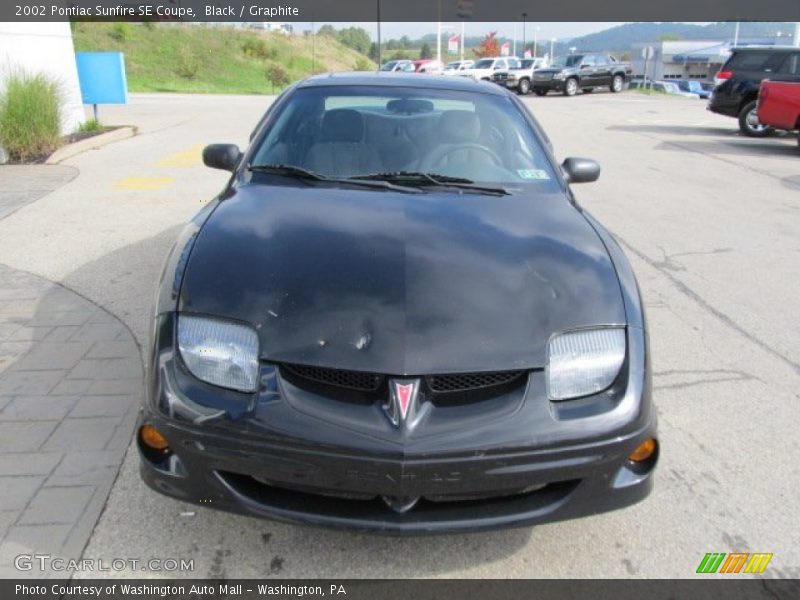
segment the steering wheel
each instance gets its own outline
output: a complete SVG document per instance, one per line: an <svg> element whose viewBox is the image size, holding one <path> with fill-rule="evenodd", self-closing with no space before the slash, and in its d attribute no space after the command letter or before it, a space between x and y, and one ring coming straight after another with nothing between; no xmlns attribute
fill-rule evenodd
<svg viewBox="0 0 800 600"><path fill-rule="evenodd" d="M463 143L461 144L446 144L433 149L420 161L420 170L425 172L433 170L445 158L451 154L459 151L470 150L474 150L482 153L489 157L496 166L502 166L502 161L498 154L489 148L480 144L474 143Z"/></svg>

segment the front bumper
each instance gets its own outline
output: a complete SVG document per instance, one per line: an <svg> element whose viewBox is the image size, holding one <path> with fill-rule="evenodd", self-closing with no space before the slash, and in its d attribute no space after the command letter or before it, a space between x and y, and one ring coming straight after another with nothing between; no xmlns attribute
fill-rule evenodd
<svg viewBox="0 0 800 600"><path fill-rule="evenodd" d="M609 391L581 400L558 404L543 400L544 373L533 371L522 391L472 405L428 410L427 419L412 431L396 432L377 406L356 406L313 395L284 380L273 366L263 365L261 391L254 395L206 396L213 388L192 380L171 348L172 318L160 318L150 380L150 395L139 420L157 427L169 441L172 455L155 458L140 442L142 479L155 491L203 506L291 522L410 534L467 531L534 524L583 516L628 506L649 495L657 455L647 464L635 465L626 458L645 439L656 436L655 414L650 403L649 371L645 363L645 337L641 330L631 329L628 361L619 380ZM415 497L420 501L405 513L396 507Z"/></svg>
<svg viewBox="0 0 800 600"><path fill-rule="evenodd" d="M531 85L534 90L559 91L564 91L566 79L536 79L535 74Z"/></svg>

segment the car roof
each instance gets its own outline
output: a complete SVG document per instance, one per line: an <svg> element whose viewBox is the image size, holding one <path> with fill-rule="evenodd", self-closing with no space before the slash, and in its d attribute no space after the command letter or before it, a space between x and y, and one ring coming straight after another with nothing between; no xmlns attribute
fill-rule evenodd
<svg viewBox="0 0 800 600"><path fill-rule="evenodd" d="M372 71L366 72L349 72L324 74L311 76L297 83L298 88L334 86L351 86L355 85L393 87L413 87L425 89L434 89L471 92L498 95L507 95L506 91L495 84L477 81L471 78L463 77L434 77L410 73L396 73Z"/></svg>
<svg viewBox="0 0 800 600"><path fill-rule="evenodd" d="M793 46L746 46L742 47L737 47L731 48L731 52L735 53L744 52L787 52L798 51L798 48Z"/></svg>

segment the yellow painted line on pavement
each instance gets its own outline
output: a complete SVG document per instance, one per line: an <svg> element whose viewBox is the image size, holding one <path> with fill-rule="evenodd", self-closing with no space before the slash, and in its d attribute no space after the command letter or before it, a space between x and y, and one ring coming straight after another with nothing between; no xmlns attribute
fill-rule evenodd
<svg viewBox="0 0 800 600"><path fill-rule="evenodd" d="M114 187L121 190L138 191L154 191L159 190L167 186L173 182L175 178L163 176L165 177L127 177L115 182Z"/></svg>
<svg viewBox="0 0 800 600"><path fill-rule="evenodd" d="M202 160L202 154L203 144L196 144L185 150L168 156L160 160L156 165L160 167L183 168L201 164Z"/></svg>

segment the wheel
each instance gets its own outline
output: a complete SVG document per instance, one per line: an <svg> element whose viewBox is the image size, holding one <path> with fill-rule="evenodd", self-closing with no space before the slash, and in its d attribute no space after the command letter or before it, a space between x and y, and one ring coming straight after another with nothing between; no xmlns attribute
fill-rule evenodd
<svg viewBox="0 0 800 600"><path fill-rule="evenodd" d="M563 94L566 96L573 96L577 93L578 87L578 81L574 78L570 78L565 82L565 86Z"/></svg>
<svg viewBox="0 0 800 600"><path fill-rule="evenodd" d="M610 90L614 93L618 93L622 91L624 86L624 78L620 75L616 75L612 78L612 82L610 86Z"/></svg>
<svg viewBox="0 0 800 600"><path fill-rule="evenodd" d="M531 87L530 85L530 81L526 79L519 80L518 89L518 93L521 95L527 95L530 91Z"/></svg>
<svg viewBox="0 0 800 600"><path fill-rule="evenodd" d="M593 92L595 90L592 88L583 88L582 90L584 94L588 94Z"/></svg>
<svg viewBox="0 0 800 600"><path fill-rule="evenodd" d="M543 96L547 95L548 91L547 89L534 88L534 93L538 96Z"/></svg>
<svg viewBox="0 0 800 600"><path fill-rule="evenodd" d="M740 131L746 136L751 137L765 137L771 135L774 131L771 127L761 124L758 120L757 111L757 102L753 100L744 105L739 114L738 118Z"/></svg>

